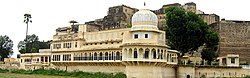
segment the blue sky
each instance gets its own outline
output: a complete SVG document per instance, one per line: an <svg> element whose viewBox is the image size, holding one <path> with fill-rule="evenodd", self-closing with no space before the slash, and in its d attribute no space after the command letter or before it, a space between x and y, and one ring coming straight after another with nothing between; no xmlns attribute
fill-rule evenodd
<svg viewBox="0 0 250 78"><path fill-rule="evenodd" d="M68 20L75 20L81 23L104 17L107 13L109 7L114 6L120 5L124 4L139 9L143 7L143 4L145 1L148 8L154 10L161 8L163 4L179 3L183 4L189 2L195 2L197 6L197 9L201 10L209 14L214 13L220 16L220 18L224 18L230 20L250 20L249 1L247 0L0 0L0 23L1 21L0 30L0 35L7 35L15 42L13 47L14 53L13 57L15 57L18 52L17 47L18 42L25 38L26 24L22 22L24 19L23 15L26 13L31 13L33 22L29 26L29 34L34 34L38 35L40 40L51 40L53 35L55 34L55 29L59 27L69 26Z"/></svg>

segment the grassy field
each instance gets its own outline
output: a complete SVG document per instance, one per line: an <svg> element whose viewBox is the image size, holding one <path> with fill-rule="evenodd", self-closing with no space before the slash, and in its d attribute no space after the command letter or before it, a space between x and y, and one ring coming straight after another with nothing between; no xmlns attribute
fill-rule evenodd
<svg viewBox="0 0 250 78"><path fill-rule="evenodd" d="M0 73L0 78L75 78L73 77L58 76L51 76L45 75L31 74L32 75L25 74L21 74L7 73Z"/></svg>

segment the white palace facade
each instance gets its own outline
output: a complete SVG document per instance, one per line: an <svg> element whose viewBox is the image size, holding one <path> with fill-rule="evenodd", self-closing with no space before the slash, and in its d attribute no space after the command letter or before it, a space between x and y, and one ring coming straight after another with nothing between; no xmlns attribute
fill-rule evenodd
<svg viewBox="0 0 250 78"><path fill-rule="evenodd" d="M71 32L71 29L69 28L64 31L57 31L53 38L52 45L52 51L51 55L52 55L51 63L61 69L69 71L80 70L78 71L97 72L108 72L113 73L118 72L122 72L126 73L129 78L136 77L136 78L141 77L145 78L146 77L152 78L156 76L153 75L162 76L158 74L164 74L160 73L156 74L158 72L162 72L162 69L166 69L165 73L167 73L167 70L174 70L170 67L177 64L177 51L173 50L168 50L169 46L166 45L165 36L165 32L157 29L158 20L157 16L152 12L148 9L142 9L135 13L132 18L132 28L117 29L109 30L97 31L91 32L87 31L88 25L79 25L78 33Z"/></svg>
<svg viewBox="0 0 250 78"><path fill-rule="evenodd" d="M198 67L183 66L177 65L177 55L178 51L168 49L170 48L166 43L165 39L166 36L165 31L159 30L157 29L158 20L157 16L152 12L148 9L141 9L133 15L131 23L132 23L132 27L130 28L117 29L97 31L88 31L88 25L84 24L79 24L77 32L73 31L73 27L65 27L57 29L55 34L51 43L50 53L42 52L46 55L40 53L30 54L21 54L21 68L28 69L34 69L43 67L47 67L70 71L98 72L116 73L121 72L126 74L128 78L170 78L199 77L203 76L208 77L241 77L249 74L250 70L246 70L236 66L234 67L206 67L202 66Z"/></svg>

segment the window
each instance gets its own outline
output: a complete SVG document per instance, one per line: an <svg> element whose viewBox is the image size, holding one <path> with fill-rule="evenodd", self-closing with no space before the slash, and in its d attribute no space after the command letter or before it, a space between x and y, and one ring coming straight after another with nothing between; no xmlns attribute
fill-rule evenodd
<svg viewBox="0 0 250 78"><path fill-rule="evenodd" d="M77 42L75 42L75 47L77 47Z"/></svg>
<svg viewBox="0 0 250 78"><path fill-rule="evenodd" d="M234 64L235 64L235 58L231 58L231 63Z"/></svg>
<svg viewBox="0 0 250 78"><path fill-rule="evenodd" d="M138 34L134 34L134 39L137 39L138 38Z"/></svg>
<svg viewBox="0 0 250 78"><path fill-rule="evenodd" d="M73 60L78 61L88 60L92 60L92 57L90 52L88 56L88 53L83 53L85 54L81 53L75 53L73 59ZM70 56L67 56L70 58L68 60L70 61L71 60L70 55L71 56L69 53Z"/></svg>
<svg viewBox="0 0 250 78"><path fill-rule="evenodd" d="M71 54L67 54L63 55L63 61L70 61L71 59Z"/></svg>
<svg viewBox="0 0 250 78"><path fill-rule="evenodd" d="M45 62L48 62L48 57L45 57Z"/></svg>
<svg viewBox="0 0 250 78"><path fill-rule="evenodd" d="M135 52L134 50L134 58L137 58L137 54L138 55L136 50Z"/></svg>
<svg viewBox="0 0 250 78"><path fill-rule="evenodd" d="M44 61L44 57L42 55L41 60L42 63Z"/></svg>
<svg viewBox="0 0 250 78"><path fill-rule="evenodd" d="M148 34L145 34L145 38L148 38Z"/></svg>
<svg viewBox="0 0 250 78"><path fill-rule="evenodd" d="M53 55L53 59L51 60L56 61L60 61L60 55Z"/></svg>
<svg viewBox="0 0 250 78"><path fill-rule="evenodd" d="M31 59L26 59L23 61L27 64L31 64Z"/></svg>
<svg viewBox="0 0 250 78"><path fill-rule="evenodd" d="M53 44L53 49L60 49L61 48L61 44Z"/></svg>
<svg viewBox="0 0 250 78"><path fill-rule="evenodd" d="M71 48L71 43L63 43L63 48ZM76 44L77 44L77 43L76 42Z"/></svg>
<svg viewBox="0 0 250 78"><path fill-rule="evenodd" d="M144 58L148 59L149 57L149 50L146 50L144 54Z"/></svg>
<svg viewBox="0 0 250 78"><path fill-rule="evenodd" d="M120 52L116 52L116 60L121 60L120 56Z"/></svg>

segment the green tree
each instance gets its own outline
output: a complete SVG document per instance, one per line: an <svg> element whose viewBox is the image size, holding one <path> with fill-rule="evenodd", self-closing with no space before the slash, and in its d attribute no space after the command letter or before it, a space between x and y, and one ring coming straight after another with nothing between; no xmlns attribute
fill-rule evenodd
<svg viewBox="0 0 250 78"><path fill-rule="evenodd" d="M178 62L181 63L181 59L184 54L188 52L192 52L196 51L199 47L205 44L206 40L206 35L210 33L207 32L210 30L206 23L197 15L191 12L186 12L183 8L179 7L170 7L166 9L166 23L167 25L164 30L166 31L166 37L168 41L168 45L173 49L177 50L181 53L176 55L178 55Z"/></svg>
<svg viewBox="0 0 250 78"><path fill-rule="evenodd" d="M10 57L13 53L13 48L12 50L13 45L13 41L7 36L6 35L2 36L1 34L0 39L0 60L3 61L4 59L5 58Z"/></svg>
<svg viewBox="0 0 250 78"><path fill-rule="evenodd" d="M217 56L218 53L217 52L219 39L218 34L214 32L210 31L208 31L208 34L207 32L205 39L206 37L205 42L205 46L202 51L201 53L202 57L200 58L207 60L209 65L211 65L211 63L215 57L216 58L218 55Z"/></svg>
<svg viewBox="0 0 250 78"><path fill-rule="evenodd" d="M78 21L72 20L68 22L71 24L71 28L73 32L77 33L78 31L78 27L80 26L74 24L79 22L76 22Z"/></svg>
<svg viewBox="0 0 250 78"><path fill-rule="evenodd" d="M28 32L28 24L31 23L32 23L31 17L32 19L31 14L24 14L24 24L25 22L27 26L26 31L26 38L27 40ZM28 47L25 48L28 49ZM27 44L26 45L27 47Z"/></svg>
<svg viewBox="0 0 250 78"><path fill-rule="evenodd" d="M31 34L33 35L28 35L26 40L25 38L22 42L21 40L18 44L18 47L19 51L21 54L26 53L26 48L27 50L27 52L35 53L39 52L39 49L46 49L50 48L50 41L45 42L43 41L39 41L38 35L37 37L35 34Z"/></svg>

